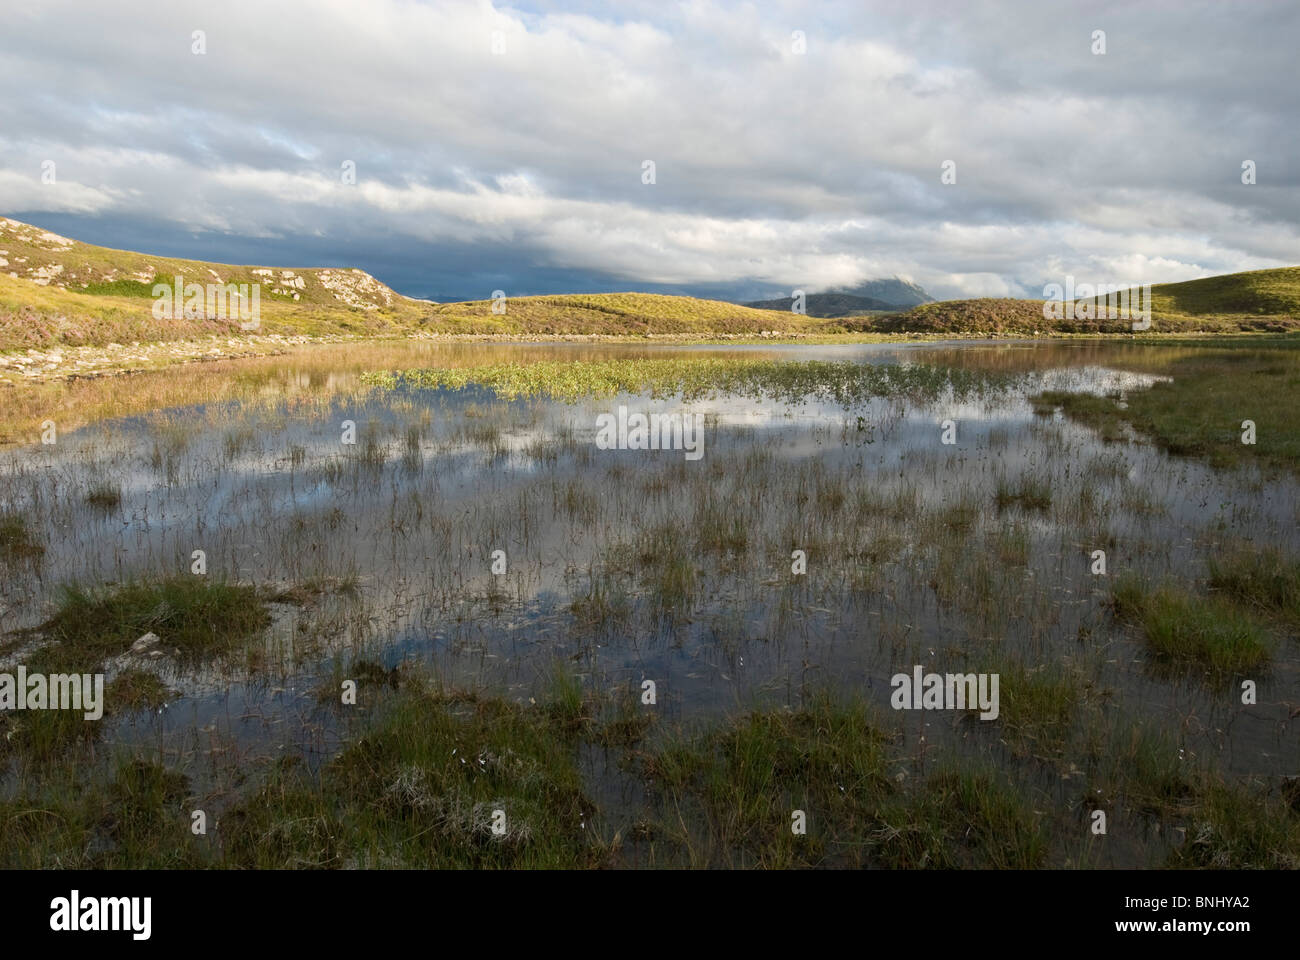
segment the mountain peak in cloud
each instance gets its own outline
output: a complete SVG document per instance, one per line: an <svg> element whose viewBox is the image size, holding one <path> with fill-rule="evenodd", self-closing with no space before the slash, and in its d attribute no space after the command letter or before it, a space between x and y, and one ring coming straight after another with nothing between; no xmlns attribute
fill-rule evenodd
<svg viewBox="0 0 1300 960"><path fill-rule="evenodd" d="M874 299L890 306L905 307L916 306L936 301L922 287L912 282L896 276L866 281L856 286L837 288L825 292Z"/></svg>

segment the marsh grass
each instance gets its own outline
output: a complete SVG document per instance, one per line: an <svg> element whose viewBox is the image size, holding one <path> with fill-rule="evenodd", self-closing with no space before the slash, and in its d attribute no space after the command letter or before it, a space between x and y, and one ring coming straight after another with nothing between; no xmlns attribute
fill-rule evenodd
<svg viewBox="0 0 1300 960"><path fill-rule="evenodd" d="M997 532L993 551L1000 563L1007 566L1023 567L1028 565L1031 551L1031 539L1028 531L1022 523L1001 527Z"/></svg>
<svg viewBox="0 0 1300 960"><path fill-rule="evenodd" d="M0 864L7 868L30 869L123 869L147 865L157 869L196 868L206 863L202 845L187 842L191 795L188 777L150 758L122 754L112 760L107 781L86 782L84 766L69 763L50 770L37 797L0 798Z"/></svg>
<svg viewBox="0 0 1300 960"><path fill-rule="evenodd" d="M614 575L589 573L586 589L571 599L569 608L576 621L588 627L604 628L620 624L627 624L632 616L634 608L634 597L625 587L621 579Z"/></svg>
<svg viewBox="0 0 1300 960"><path fill-rule="evenodd" d="M989 395L1013 385L1018 378L1005 374L921 364L874 365L842 361L781 361L707 357L678 357L489 363L459 368L434 368L362 374L362 383L386 389L409 387L461 389L471 386L485 387L501 399L544 397L570 402L589 397L608 397L639 392L654 398L679 397L686 401L726 395L772 399L801 404L813 399L851 407L874 397L909 397L917 399L962 398Z"/></svg>
<svg viewBox="0 0 1300 960"><path fill-rule="evenodd" d="M1185 840L1170 854L1168 866L1178 869L1201 868L1224 870L1260 869L1279 870L1300 870L1300 815L1281 795L1258 788L1250 790L1228 784L1218 777L1203 773L1197 779L1194 800L1183 813Z"/></svg>
<svg viewBox="0 0 1300 960"><path fill-rule="evenodd" d="M40 557L45 551L37 536L30 528L28 521L22 514L11 511L0 512L0 559L9 562Z"/></svg>
<svg viewBox="0 0 1300 960"><path fill-rule="evenodd" d="M564 664L556 664L534 706L408 676L394 689L381 667L356 738L318 770L286 756L257 771L238 796L224 798L219 825L208 842L195 843L187 828L194 802L187 776L144 755L116 757L102 780L71 760L55 764L20 797L0 800L0 866L302 868L585 868L652 863L696 866L950 868L1019 869L1043 867L1064 848L1048 839L1065 821L1045 810L1029 767L964 752L929 758L924 767L866 700L811 692L800 709L757 709L695 730L661 729L630 685L615 696L592 694ZM1185 763L1175 745L1131 718L1093 712L1095 722L1084 723L1087 790L1076 802L1120 817L1111 829L1136 830L1141 817L1186 840L1166 854L1170 866L1295 869L1300 863L1300 819L1283 793L1233 783ZM612 751L626 775L646 784L645 806L608 813L593 802L579 762L584 742ZM1007 690L1026 694L1003 698L1004 722L1020 728L1064 723L1059 681L1006 667ZM806 814L807 835L790 831L795 810ZM1082 773L1059 758L1048 761L1075 776Z"/></svg>
<svg viewBox="0 0 1300 960"><path fill-rule="evenodd" d="M1214 679L1221 680L1263 667L1270 659L1272 640L1264 626L1229 600L1219 596L1199 596L1168 584L1152 587L1134 576L1117 579L1112 592L1112 603L1117 616L1140 627L1145 643L1160 662L1175 669L1201 668Z"/></svg>
<svg viewBox="0 0 1300 960"><path fill-rule="evenodd" d="M1084 727L1078 755L1086 770L1087 791L1080 798L1083 803L1114 810L1122 805L1139 816L1159 818L1176 816L1190 803L1194 793L1192 778L1194 774L1176 740L1152 724L1149 718L1138 718L1112 712L1095 714Z"/></svg>
<svg viewBox="0 0 1300 960"><path fill-rule="evenodd" d="M1046 664L1031 668L1018 660L988 670L999 674L999 691L1000 709L998 721L1011 747L1022 754L1061 756L1069 739L1071 728L1080 717L1084 692L1079 679L1062 667Z"/></svg>
<svg viewBox="0 0 1300 960"><path fill-rule="evenodd" d="M1041 416L1049 416L1059 409L1068 417L1096 429L1104 442L1111 443L1126 439L1121 411L1117 404L1117 397L1059 391L1044 391L1033 398L1034 412Z"/></svg>
<svg viewBox="0 0 1300 960"><path fill-rule="evenodd" d="M951 867L977 864L984 867L1028 867L1040 864L1046 851L1045 835L1025 800L992 771L962 767L935 774L910 787L904 786L906 765L898 739L863 702L816 694L800 710L753 712L697 737L668 738L645 757L645 774L668 809L700 808L708 827L703 836L678 838L695 848L689 859L722 865L774 867L819 866ZM795 835L790 827L795 809L807 814L808 835Z"/></svg>
<svg viewBox="0 0 1300 960"><path fill-rule="evenodd" d="M106 688L106 698L109 709L133 711L159 709L175 696L175 691L170 690L164 682L155 673L140 669L129 669L119 673Z"/></svg>
<svg viewBox="0 0 1300 960"><path fill-rule="evenodd" d="M1051 505L1052 499L1051 484L1044 478L1023 473L1013 484L1004 477L999 478L995 495L996 505L1000 511L1016 505L1026 510L1046 511Z"/></svg>
<svg viewBox="0 0 1300 960"><path fill-rule="evenodd" d="M574 735L561 706L557 719L548 711L462 694L410 689L396 694L376 726L314 776L294 766L278 772L263 788L228 812L223 821L225 863L259 868L377 866L564 868L596 866L605 855L590 825L591 810L577 766ZM494 821L505 829L494 833Z"/></svg>
<svg viewBox="0 0 1300 960"><path fill-rule="evenodd" d="M74 585L65 586L57 611L41 628L46 638L60 645L65 655L83 658L83 669L126 651L142 635L152 632L159 637L165 649L177 651L180 659L192 662L230 652L270 625L270 614L255 587L191 576L179 576L156 581L132 581L113 588L92 589Z"/></svg>
<svg viewBox="0 0 1300 960"><path fill-rule="evenodd" d="M1291 349L1267 352L1248 349L1224 349L1220 343L1175 354L1155 367L1170 378L1125 394L1123 406L1115 398L1068 392L1045 392L1034 398L1035 409L1042 414L1060 408L1067 416L1098 429L1105 440L1120 439L1127 424L1172 455L1204 458L1217 468L1230 468L1249 461L1295 469L1300 468L1300 354L1291 342ZM1243 421L1254 421L1258 434L1255 444L1243 443Z"/></svg>
<svg viewBox="0 0 1300 960"><path fill-rule="evenodd" d="M893 869L939 868L1032 869L1043 866L1048 852L1048 838L1042 819L1033 809L1030 802L993 769L963 769L958 767L931 775L909 799L886 808L880 814L881 826L876 834L882 864Z"/></svg>
<svg viewBox="0 0 1300 960"><path fill-rule="evenodd" d="M668 520L640 531L635 547L636 574L656 613L669 616L688 612L694 603L700 577L693 560L690 531L681 522Z"/></svg>
<svg viewBox="0 0 1300 960"><path fill-rule="evenodd" d="M104 511L115 509L121 504L122 496L120 486L109 481L101 481L93 484L86 493L85 501L88 505Z"/></svg>
<svg viewBox="0 0 1300 960"><path fill-rule="evenodd" d="M1300 562L1289 557L1276 548L1259 548L1240 546L1222 555L1213 555L1208 562L1210 587L1241 605L1268 614L1279 615L1294 621L1300 621Z"/></svg>

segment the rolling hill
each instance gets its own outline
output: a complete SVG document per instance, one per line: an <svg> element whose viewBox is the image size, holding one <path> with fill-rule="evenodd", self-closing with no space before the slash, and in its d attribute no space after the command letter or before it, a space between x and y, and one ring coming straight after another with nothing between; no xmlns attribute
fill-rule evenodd
<svg viewBox="0 0 1300 960"><path fill-rule="evenodd" d="M420 334L553 335L738 334L812 329L816 321L790 314L783 316L719 301L640 293L521 297L508 299L505 314L493 313L491 300L441 304L404 297L370 275L356 269L240 266L157 256L88 245L11 219L0 218L0 350L179 340L246 334L237 316L200 315L162 320L153 317L155 284L173 285L179 275L187 284L258 284L260 293L258 334L318 337L372 337Z"/></svg>
<svg viewBox="0 0 1300 960"><path fill-rule="evenodd" d="M1300 266L1230 274L1177 283L1151 285L1151 333L1198 333L1287 332L1300 330ZM1043 301L992 298L931 302L890 316L847 322L846 329L890 333L909 333L1026 336L1050 333L1131 333L1132 325L1129 319L1044 319Z"/></svg>
<svg viewBox="0 0 1300 960"><path fill-rule="evenodd" d="M1130 320L1044 320L1042 300L982 299L924 303L890 313L862 290L811 295L807 316L789 312L789 300L762 301L762 308L687 297L637 293L555 295L510 298L501 314L486 300L441 304L405 297L365 272L356 269L240 266L164 257L87 245L11 219L0 218L0 352L248 337L239 317L202 310L175 318L155 318L155 285L176 283L258 285L261 314L253 334L300 338L400 337L413 335L546 336L711 336L860 333L986 336L1029 336L1053 333L1131 333ZM1152 332L1300 331L1300 266L1227 275L1153 287ZM925 297L919 287L896 280L872 283L898 286L889 296Z"/></svg>

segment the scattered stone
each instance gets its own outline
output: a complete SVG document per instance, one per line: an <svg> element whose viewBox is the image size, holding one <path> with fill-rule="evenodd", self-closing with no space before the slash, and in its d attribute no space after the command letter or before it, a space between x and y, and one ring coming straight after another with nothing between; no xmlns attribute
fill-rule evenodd
<svg viewBox="0 0 1300 960"><path fill-rule="evenodd" d="M155 646L160 642L160 638L152 632L148 632L135 641L131 647L131 652L136 653L142 652Z"/></svg>

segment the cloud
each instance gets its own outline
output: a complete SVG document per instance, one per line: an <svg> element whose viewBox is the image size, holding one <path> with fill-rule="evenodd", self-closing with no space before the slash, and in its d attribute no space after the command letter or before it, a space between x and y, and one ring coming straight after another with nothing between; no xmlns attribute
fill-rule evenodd
<svg viewBox="0 0 1300 960"><path fill-rule="evenodd" d="M91 218L59 226L81 237L108 223L149 225L160 243L205 237L214 249L274 238L290 262L366 251L367 266L409 293L425 293L480 276L524 294L559 279L591 290L616 285L729 291L832 287L897 272L943 295L1041 295L1041 285L1068 272L1113 282L1162 281L1296 262L1300 243L1300 137L1291 50L1300 20L1294 4L1004 4L980 9L923 0L876 5L628 4L611 13L591 3L537 11L477 2L199 2L98 4L50 0L15 9L0 40L0 84L24 94L0 100L0 208L12 214ZM41 162L54 159L61 173L56 186L40 183ZM1258 184L1239 182L1244 159L1257 162ZM1106 30L1107 54L1090 52L1095 29ZM956 184L940 183L941 164L956 163ZM341 182L343 162L356 163L356 185ZM207 53L192 54L194 30L204 30ZM656 163L656 183L641 182L645 159ZM793 31L803 31L807 52L795 53Z"/></svg>

